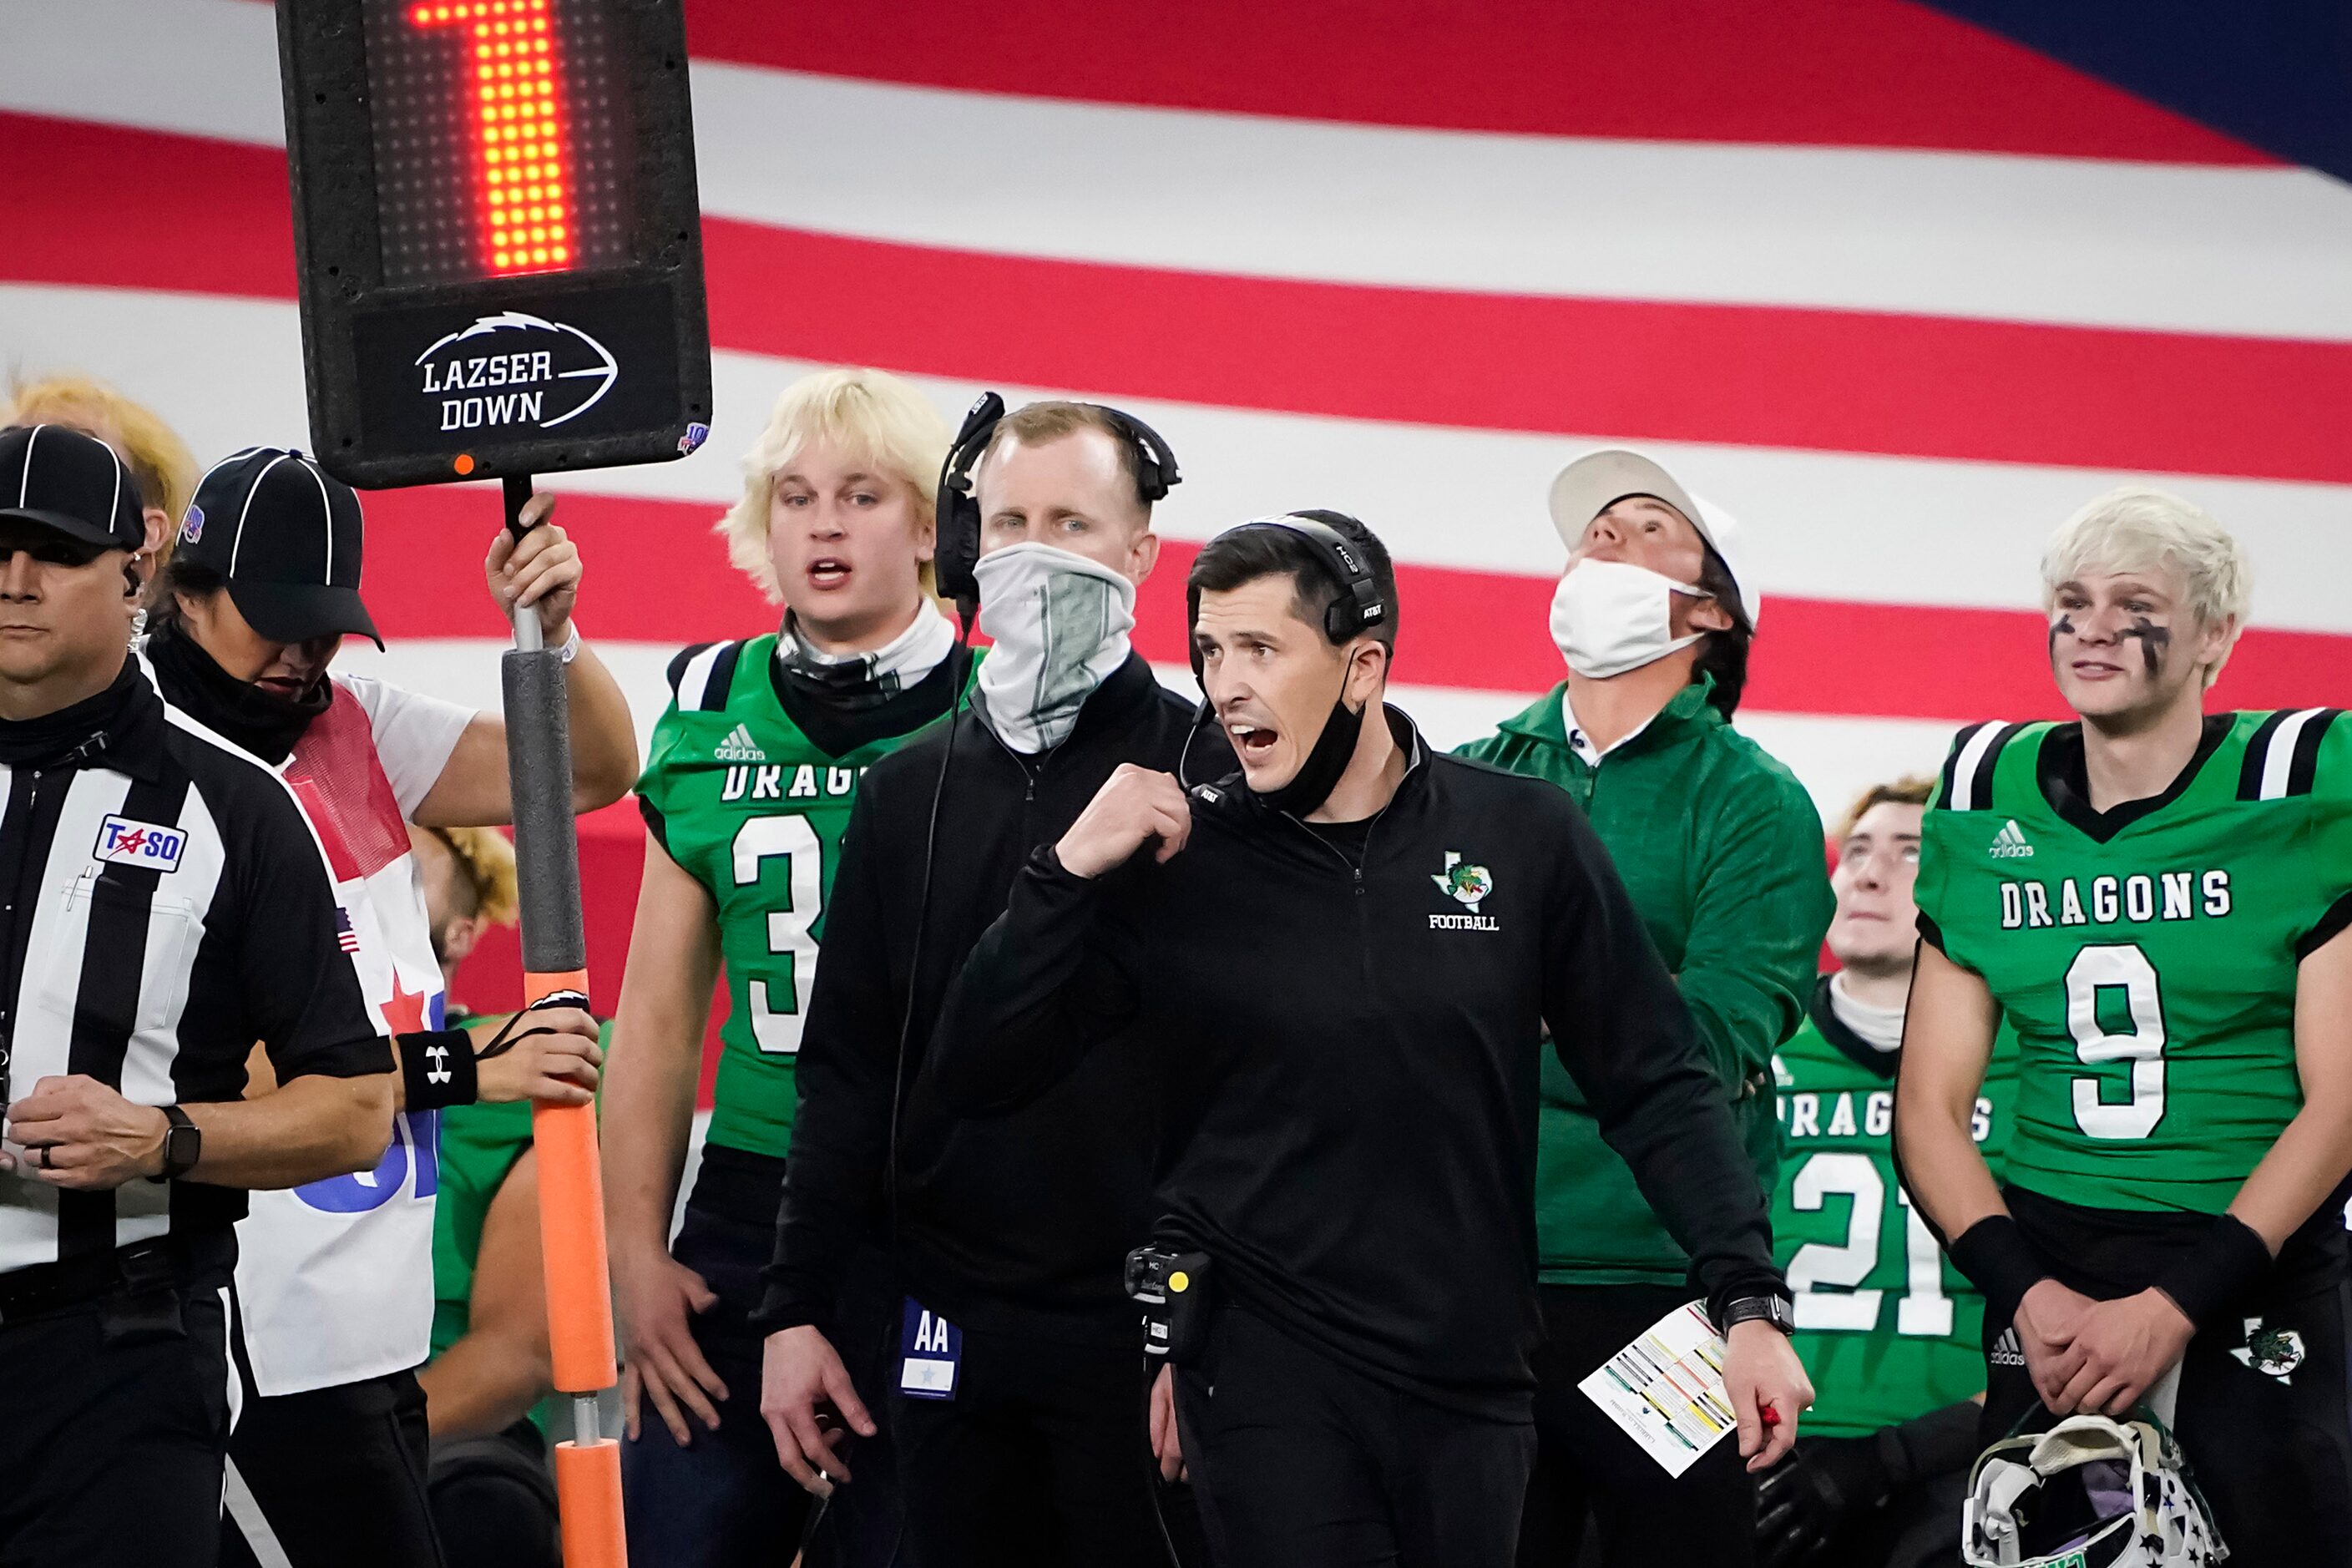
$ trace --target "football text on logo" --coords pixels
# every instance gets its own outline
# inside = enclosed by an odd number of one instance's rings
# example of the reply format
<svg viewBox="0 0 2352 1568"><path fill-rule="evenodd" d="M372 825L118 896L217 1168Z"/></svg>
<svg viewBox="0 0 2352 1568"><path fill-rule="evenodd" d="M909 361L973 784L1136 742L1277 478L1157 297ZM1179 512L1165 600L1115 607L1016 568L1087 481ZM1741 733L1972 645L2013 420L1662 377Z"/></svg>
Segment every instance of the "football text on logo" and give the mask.
<svg viewBox="0 0 2352 1568"><path fill-rule="evenodd" d="M587 411L607 394L619 377L618 363L600 342L574 326L517 311L506 311L440 339L416 359L424 395L439 400L439 429L452 431L528 426L541 429L556 428Z"/></svg>
<svg viewBox="0 0 2352 1568"><path fill-rule="evenodd" d="M1465 863L1461 853L1449 850L1444 853L1444 869L1430 877L1439 889L1460 903L1465 912L1458 914L1433 914L1428 917L1430 929L1494 931L1500 929L1494 917L1478 913L1481 902L1494 891L1493 875L1483 866Z"/></svg>
<svg viewBox="0 0 2352 1568"><path fill-rule="evenodd" d="M93 853L96 859L105 863L134 866L164 872L177 871L187 837L179 829L136 822L115 815L103 819Z"/></svg>

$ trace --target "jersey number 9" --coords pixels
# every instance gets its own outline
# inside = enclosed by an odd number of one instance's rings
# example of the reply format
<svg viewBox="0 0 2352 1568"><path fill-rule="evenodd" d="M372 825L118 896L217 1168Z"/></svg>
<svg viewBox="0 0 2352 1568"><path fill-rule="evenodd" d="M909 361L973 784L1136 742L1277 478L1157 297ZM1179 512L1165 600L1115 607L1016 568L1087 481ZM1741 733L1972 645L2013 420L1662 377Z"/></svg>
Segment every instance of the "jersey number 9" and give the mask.
<svg viewBox="0 0 2352 1568"><path fill-rule="evenodd" d="M2158 973L2141 948L2135 944L2095 944L2080 949L2065 976L2067 1023L2080 1060L2086 1065L2130 1061L2130 1099L2118 1102L2105 1100L2099 1077L2078 1077L2072 1083L2072 1104L2077 1126L2088 1137L2104 1140L2135 1140L2147 1138L2165 1115L2166 1071L2163 1053L2167 1044ZM2100 1005L2103 994L2121 995L2122 1014L2103 1022Z"/></svg>

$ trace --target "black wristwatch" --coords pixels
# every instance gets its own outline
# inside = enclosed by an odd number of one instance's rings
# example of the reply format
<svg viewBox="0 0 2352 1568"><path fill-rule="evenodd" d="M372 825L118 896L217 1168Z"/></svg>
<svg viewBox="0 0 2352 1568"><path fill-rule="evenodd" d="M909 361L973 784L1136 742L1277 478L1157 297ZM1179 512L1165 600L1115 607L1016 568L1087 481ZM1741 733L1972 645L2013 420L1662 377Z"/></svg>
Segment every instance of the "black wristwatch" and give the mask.
<svg viewBox="0 0 2352 1568"><path fill-rule="evenodd" d="M1763 1321L1785 1335L1792 1335L1797 1328L1791 1299L1780 1293L1740 1297L1728 1301L1723 1309L1720 1330L1727 1337L1733 1327L1746 1321Z"/></svg>
<svg viewBox="0 0 2352 1568"><path fill-rule="evenodd" d="M163 1165L160 1173L147 1179L158 1183L170 1182L186 1174L201 1158L201 1131L182 1108L175 1104L160 1108L169 1122L163 1144Z"/></svg>

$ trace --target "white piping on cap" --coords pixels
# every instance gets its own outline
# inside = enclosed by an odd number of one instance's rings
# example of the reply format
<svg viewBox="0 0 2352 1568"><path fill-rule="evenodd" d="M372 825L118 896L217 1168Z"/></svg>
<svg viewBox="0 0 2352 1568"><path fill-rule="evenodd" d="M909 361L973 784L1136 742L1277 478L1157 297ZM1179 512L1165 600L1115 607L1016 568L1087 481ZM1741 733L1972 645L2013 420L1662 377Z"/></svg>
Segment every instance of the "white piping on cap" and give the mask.
<svg viewBox="0 0 2352 1568"><path fill-rule="evenodd" d="M323 478L314 464L304 463L305 470L310 473L319 489L323 510L326 542L326 565L324 585L331 585L333 567L332 521L331 499L324 485Z"/></svg>
<svg viewBox="0 0 2352 1568"><path fill-rule="evenodd" d="M264 468L252 482L239 513L238 521L232 541L232 551L227 575L235 577L244 526L253 500L268 473L279 464L289 459L287 455L281 454Z"/></svg>

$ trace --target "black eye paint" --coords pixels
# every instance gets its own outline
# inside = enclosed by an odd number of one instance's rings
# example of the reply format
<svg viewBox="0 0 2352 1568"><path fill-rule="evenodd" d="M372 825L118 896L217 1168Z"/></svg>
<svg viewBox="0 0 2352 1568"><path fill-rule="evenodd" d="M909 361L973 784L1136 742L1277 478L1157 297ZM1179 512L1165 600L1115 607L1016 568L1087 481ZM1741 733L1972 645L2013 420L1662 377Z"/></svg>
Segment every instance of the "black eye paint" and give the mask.
<svg viewBox="0 0 2352 1568"><path fill-rule="evenodd" d="M2155 625L2147 616L2136 616L2134 626L2123 632L2121 636L2140 638L2147 675L2152 679L2158 671L2164 649L2168 647L2171 637L2170 629Z"/></svg>
<svg viewBox="0 0 2352 1568"><path fill-rule="evenodd" d="M2070 615L2063 614L2050 626L2049 636L2050 657L2054 663L2056 639L2062 634L2072 636L2075 634L2075 629Z"/></svg>

